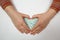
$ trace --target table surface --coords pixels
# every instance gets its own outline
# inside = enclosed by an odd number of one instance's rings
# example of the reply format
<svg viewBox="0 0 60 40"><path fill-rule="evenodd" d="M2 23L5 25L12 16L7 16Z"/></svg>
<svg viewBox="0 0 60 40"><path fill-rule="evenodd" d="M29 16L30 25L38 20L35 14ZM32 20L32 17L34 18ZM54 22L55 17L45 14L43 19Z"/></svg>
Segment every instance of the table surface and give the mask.
<svg viewBox="0 0 60 40"><path fill-rule="evenodd" d="M34 36L29 34L28 35L20 33L15 27L12 22L11 20L4 10L0 7L0 40L60 40L60 12L52 19L46 29L43 29L45 30L41 32L41 33ZM19 1L15 0L12 0L14 5L15 5L16 9L20 12L22 12L29 15L31 18L33 14L34 15L40 13L40 14L48 10L49 7L52 2L52 0L17 0Z"/></svg>

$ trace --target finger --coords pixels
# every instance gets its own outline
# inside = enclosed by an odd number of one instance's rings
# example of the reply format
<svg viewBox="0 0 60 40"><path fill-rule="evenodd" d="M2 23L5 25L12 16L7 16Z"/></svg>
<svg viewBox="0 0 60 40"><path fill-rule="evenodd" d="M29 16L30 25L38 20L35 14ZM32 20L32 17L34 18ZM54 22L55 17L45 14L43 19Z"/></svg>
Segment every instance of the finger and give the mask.
<svg viewBox="0 0 60 40"><path fill-rule="evenodd" d="M18 30L22 33L24 33L24 31L20 29Z"/></svg>
<svg viewBox="0 0 60 40"><path fill-rule="evenodd" d="M36 30L35 34L38 34L42 31L39 29L37 30Z"/></svg>
<svg viewBox="0 0 60 40"><path fill-rule="evenodd" d="M31 32L31 34L35 35L35 34L40 30L38 26L36 29Z"/></svg>
<svg viewBox="0 0 60 40"><path fill-rule="evenodd" d="M22 22L21 25L25 28L23 29L26 34L30 32L30 30L25 23L23 19L22 18Z"/></svg>
<svg viewBox="0 0 60 40"><path fill-rule="evenodd" d="M38 13L37 15L33 15L32 18L38 18Z"/></svg>
<svg viewBox="0 0 60 40"><path fill-rule="evenodd" d="M24 21L23 22L22 24L23 26L26 30L30 31L30 28L26 25Z"/></svg>
<svg viewBox="0 0 60 40"><path fill-rule="evenodd" d="M22 23L21 23L24 28L29 32L30 32L30 31L29 27L25 24L24 20L22 20Z"/></svg>
<svg viewBox="0 0 60 40"><path fill-rule="evenodd" d="M24 31L20 29L23 29L21 25L17 25L19 26L15 25L18 31L21 31L19 32L24 33Z"/></svg>
<svg viewBox="0 0 60 40"><path fill-rule="evenodd" d="M22 26L25 28L23 29L26 34L27 34L31 31L30 30L26 25L27 24L23 23Z"/></svg>
<svg viewBox="0 0 60 40"><path fill-rule="evenodd" d="M30 32L25 29L24 32L27 34Z"/></svg>
<svg viewBox="0 0 60 40"><path fill-rule="evenodd" d="M33 35L38 34L42 31L42 30L40 26L37 28L36 29L36 30L30 33Z"/></svg>
<svg viewBox="0 0 60 40"><path fill-rule="evenodd" d="M23 17L26 18L30 18L29 15L23 14Z"/></svg>
<svg viewBox="0 0 60 40"><path fill-rule="evenodd" d="M39 34L43 29L43 27L42 26L38 26L38 30L36 30L36 33Z"/></svg>
<svg viewBox="0 0 60 40"><path fill-rule="evenodd" d="M34 27L33 26L32 31L34 31L40 24L39 20Z"/></svg>
<svg viewBox="0 0 60 40"><path fill-rule="evenodd" d="M21 25L19 29L22 33L24 33L28 34L29 33L23 25Z"/></svg>
<svg viewBox="0 0 60 40"><path fill-rule="evenodd" d="M23 29L26 34L27 34L31 31L29 30L27 30L25 26L23 26Z"/></svg>
<svg viewBox="0 0 60 40"><path fill-rule="evenodd" d="M24 27L22 26L18 29L23 33L29 34L28 33Z"/></svg>
<svg viewBox="0 0 60 40"><path fill-rule="evenodd" d="M38 34L42 31L38 31L37 34Z"/></svg>
<svg viewBox="0 0 60 40"><path fill-rule="evenodd" d="M24 33L24 30L22 26L20 26L19 31L22 33Z"/></svg>
<svg viewBox="0 0 60 40"><path fill-rule="evenodd" d="M30 32L30 28L28 26L24 26L25 30L29 33Z"/></svg>
<svg viewBox="0 0 60 40"><path fill-rule="evenodd" d="M22 31L27 34L28 34L28 33L24 27L21 29L20 30Z"/></svg>

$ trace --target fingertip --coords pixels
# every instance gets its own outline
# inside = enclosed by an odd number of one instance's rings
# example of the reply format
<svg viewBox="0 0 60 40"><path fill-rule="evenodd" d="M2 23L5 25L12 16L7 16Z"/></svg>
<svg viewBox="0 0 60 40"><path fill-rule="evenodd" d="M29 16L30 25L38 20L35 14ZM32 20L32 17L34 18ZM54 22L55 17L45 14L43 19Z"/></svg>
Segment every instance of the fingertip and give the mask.
<svg viewBox="0 0 60 40"><path fill-rule="evenodd" d="M27 34L28 34L28 32L24 32Z"/></svg>
<svg viewBox="0 0 60 40"><path fill-rule="evenodd" d="M22 33L24 33L24 31L22 30L18 30Z"/></svg>
<svg viewBox="0 0 60 40"><path fill-rule="evenodd" d="M24 18L30 18L30 16L28 15L24 15Z"/></svg>
<svg viewBox="0 0 60 40"><path fill-rule="evenodd" d="M27 15L25 16L29 18L29 15Z"/></svg>
<svg viewBox="0 0 60 40"><path fill-rule="evenodd" d="M33 15L32 18L38 18L38 15Z"/></svg>
<svg viewBox="0 0 60 40"><path fill-rule="evenodd" d="M36 35L36 33L31 33L31 35Z"/></svg>
<svg viewBox="0 0 60 40"><path fill-rule="evenodd" d="M39 25L36 24L32 29L33 32L37 27Z"/></svg>
<svg viewBox="0 0 60 40"><path fill-rule="evenodd" d="M27 31L30 32L31 31L28 27Z"/></svg>
<svg viewBox="0 0 60 40"><path fill-rule="evenodd" d="M26 29L26 33L25 31L26 34L30 33L30 31Z"/></svg>
<svg viewBox="0 0 60 40"><path fill-rule="evenodd" d="M36 18L35 14L34 16L33 14L32 19Z"/></svg>
<svg viewBox="0 0 60 40"><path fill-rule="evenodd" d="M29 33L31 31L29 27L25 24L24 23L24 27Z"/></svg>

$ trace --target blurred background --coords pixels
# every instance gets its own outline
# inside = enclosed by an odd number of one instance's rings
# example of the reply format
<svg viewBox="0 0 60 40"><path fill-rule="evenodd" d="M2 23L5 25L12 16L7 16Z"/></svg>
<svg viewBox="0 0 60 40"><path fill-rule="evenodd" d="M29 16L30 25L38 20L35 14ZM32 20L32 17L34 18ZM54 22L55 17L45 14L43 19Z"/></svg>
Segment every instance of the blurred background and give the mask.
<svg viewBox="0 0 60 40"><path fill-rule="evenodd" d="M0 40L60 40L60 12L58 12L58 14L52 19L48 25L41 33L34 36L29 34L23 34L18 31L15 27L10 18L2 8L0 6ZM23 12L21 13L27 14L31 17L33 16L31 15L40 14L46 12L49 8L52 2L52 0L12 0L12 2L18 11L19 12Z"/></svg>

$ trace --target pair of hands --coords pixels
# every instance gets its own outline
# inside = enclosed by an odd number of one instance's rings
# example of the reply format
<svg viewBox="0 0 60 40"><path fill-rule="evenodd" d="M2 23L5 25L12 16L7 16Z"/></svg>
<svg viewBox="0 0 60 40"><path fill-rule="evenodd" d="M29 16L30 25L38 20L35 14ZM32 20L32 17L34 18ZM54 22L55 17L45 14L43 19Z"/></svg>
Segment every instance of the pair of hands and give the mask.
<svg viewBox="0 0 60 40"><path fill-rule="evenodd" d="M46 29L46 27L50 21L53 17L54 16L56 15L56 10L52 9L50 9L46 12L42 14L33 15L32 18L33 19L34 18L38 18L38 21L32 30L30 30L24 21L24 18L31 18L27 15L22 13L17 12L13 6L11 5L7 7L6 6L5 10L10 17L12 21L18 30L22 33L26 33L26 34L30 33L34 35L37 34L39 34L45 27Z"/></svg>
<svg viewBox="0 0 60 40"><path fill-rule="evenodd" d="M38 18L38 22L36 24L32 29L32 30L29 29L24 20L24 18L31 18L27 15L22 13L17 12L12 6L8 6L5 10L10 17L12 21L16 27L21 33L25 33L28 34L29 33L33 35L38 34L45 28L47 27L45 26L47 26L49 22L53 17L54 16L56 15L56 11L52 9L49 9L46 13L34 15L32 16L32 20L34 18Z"/></svg>
<svg viewBox="0 0 60 40"><path fill-rule="evenodd" d="M14 24L18 30L22 33L27 33L25 34L31 33L32 35L39 34L45 27L46 29L46 27L49 22L51 18L51 16L50 18L48 14L50 14L48 12L41 14L33 15L32 18L38 18L38 21L32 30L30 30L26 24L25 25L24 18L31 18L27 15L22 13L17 12L16 11L12 17L11 15L11 18Z"/></svg>

